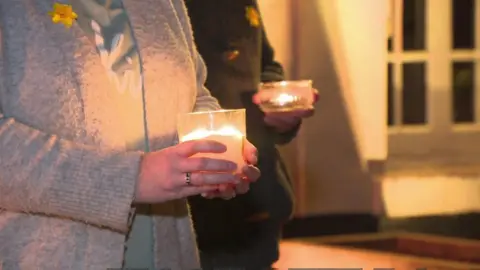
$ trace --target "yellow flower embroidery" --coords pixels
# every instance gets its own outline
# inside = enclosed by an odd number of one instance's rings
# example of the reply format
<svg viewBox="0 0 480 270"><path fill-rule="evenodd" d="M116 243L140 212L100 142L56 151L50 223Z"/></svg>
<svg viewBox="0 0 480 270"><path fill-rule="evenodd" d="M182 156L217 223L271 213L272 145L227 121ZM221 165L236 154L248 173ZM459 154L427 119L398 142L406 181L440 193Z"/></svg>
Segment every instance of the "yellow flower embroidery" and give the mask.
<svg viewBox="0 0 480 270"><path fill-rule="evenodd" d="M71 6L66 4L54 3L53 7L53 11L51 11L48 13L51 17L52 18L52 22L56 24L59 23L63 23L66 28L70 28L75 20L76 20L78 16L73 10Z"/></svg>
<svg viewBox="0 0 480 270"><path fill-rule="evenodd" d="M260 15L258 11L253 6L249 6L247 7L246 8L246 17L252 27L259 27L260 23Z"/></svg>

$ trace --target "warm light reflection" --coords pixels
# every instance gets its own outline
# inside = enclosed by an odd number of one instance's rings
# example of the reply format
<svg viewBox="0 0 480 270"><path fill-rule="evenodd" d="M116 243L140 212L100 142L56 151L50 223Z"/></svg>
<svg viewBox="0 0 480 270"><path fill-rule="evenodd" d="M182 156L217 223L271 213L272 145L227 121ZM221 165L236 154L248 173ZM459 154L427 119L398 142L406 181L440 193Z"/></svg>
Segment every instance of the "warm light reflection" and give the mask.
<svg viewBox="0 0 480 270"><path fill-rule="evenodd" d="M260 101L260 108L265 112L286 112L298 110L303 110L311 108L313 102L312 85L312 80L299 80L295 81L284 81L276 82L260 83L258 87L258 93Z"/></svg>
<svg viewBox="0 0 480 270"><path fill-rule="evenodd" d="M227 125L215 130L210 130L203 128L197 129L181 137L180 141L184 142L187 141L204 139L216 141L225 145L227 149L226 152L218 154L202 153L194 155L197 157L203 157L218 158L228 160L235 162L238 166L239 171L244 164L243 151L244 134L234 127Z"/></svg>
<svg viewBox="0 0 480 270"><path fill-rule="evenodd" d="M297 97L286 93L282 93L274 99L271 101L273 102L280 106L284 106L286 104L293 102L297 100Z"/></svg>
<svg viewBox="0 0 480 270"><path fill-rule="evenodd" d="M239 139L243 139L243 134L238 130L232 126L225 126L217 130L197 129L181 138L181 141L187 141L200 139L204 139L211 136L230 136Z"/></svg>
<svg viewBox="0 0 480 270"><path fill-rule="evenodd" d="M281 242L280 247L280 259L274 264L274 268L284 270L295 268L296 269L359 269L422 269L477 269L479 268L467 267L463 264L460 268L458 262L447 262L419 256L407 256L398 252L393 251L389 252L343 246L330 243L322 243L322 237L299 240L286 240ZM458 267L452 267L453 265Z"/></svg>

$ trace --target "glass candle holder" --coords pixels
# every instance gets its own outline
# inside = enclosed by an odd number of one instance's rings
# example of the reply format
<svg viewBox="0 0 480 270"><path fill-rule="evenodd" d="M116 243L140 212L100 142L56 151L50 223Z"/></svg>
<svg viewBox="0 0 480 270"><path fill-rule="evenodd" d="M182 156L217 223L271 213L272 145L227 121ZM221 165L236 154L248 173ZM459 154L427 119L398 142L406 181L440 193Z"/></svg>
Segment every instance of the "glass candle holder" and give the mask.
<svg viewBox="0 0 480 270"><path fill-rule="evenodd" d="M180 142L204 139L217 141L225 145L227 149L225 153L200 153L195 155L195 157L207 157L227 160L237 163L239 172L245 163L243 156L243 150L246 133L246 116L245 109L240 109L236 110L223 110L182 114L178 116L177 129Z"/></svg>
<svg viewBox="0 0 480 270"><path fill-rule="evenodd" d="M258 96L260 99L260 108L265 112L285 112L297 110L311 109L313 102L313 97L312 80L300 80L298 81L286 81L262 83L258 85Z"/></svg>

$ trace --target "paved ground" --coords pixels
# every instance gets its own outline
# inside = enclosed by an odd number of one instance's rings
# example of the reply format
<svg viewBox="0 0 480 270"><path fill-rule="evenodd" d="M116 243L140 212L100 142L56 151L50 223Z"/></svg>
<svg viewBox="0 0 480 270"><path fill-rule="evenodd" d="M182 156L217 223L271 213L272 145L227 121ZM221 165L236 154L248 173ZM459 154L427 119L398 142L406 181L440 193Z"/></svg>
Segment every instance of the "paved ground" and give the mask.
<svg viewBox="0 0 480 270"><path fill-rule="evenodd" d="M347 269L351 270L356 269L403 269L407 270L420 269L436 270L471 269L480 269L480 265L460 263L429 259L421 259L414 257L403 255L397 255L389 253L378 253L358 250L316 245L289 240L282 243L280 249L281 256L275 267L280 270L306 268L313 268L317 269L322 268L335 269Z"/></svg>

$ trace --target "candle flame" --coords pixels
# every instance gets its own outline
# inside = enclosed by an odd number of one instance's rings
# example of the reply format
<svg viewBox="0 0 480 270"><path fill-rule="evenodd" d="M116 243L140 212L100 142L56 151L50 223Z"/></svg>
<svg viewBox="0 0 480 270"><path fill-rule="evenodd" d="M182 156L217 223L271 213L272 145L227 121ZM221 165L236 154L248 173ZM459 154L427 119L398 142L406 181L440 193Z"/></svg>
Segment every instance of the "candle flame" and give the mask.
<svg viewBox="0 0 480 270"><path fill-rule="evenodd" d="M181 141L186 141L202 139L207 138L207 137L216 135L219 136L230 136L234 137L243 138L244 134L243 134L233 126L225 126L217 130L199 129L195 130L181 138Z"/></svg>
<svg viewBox="0 0 480 270"><path fill-rule="evenodd" d="M274 102L282 106L288 103L294 102L297 98L298 97L289 94L283 93L274 99Z"/></svg>

